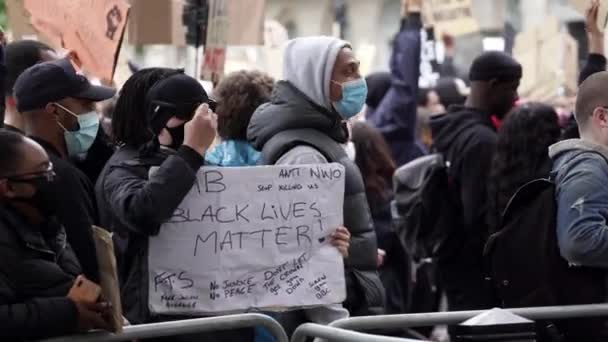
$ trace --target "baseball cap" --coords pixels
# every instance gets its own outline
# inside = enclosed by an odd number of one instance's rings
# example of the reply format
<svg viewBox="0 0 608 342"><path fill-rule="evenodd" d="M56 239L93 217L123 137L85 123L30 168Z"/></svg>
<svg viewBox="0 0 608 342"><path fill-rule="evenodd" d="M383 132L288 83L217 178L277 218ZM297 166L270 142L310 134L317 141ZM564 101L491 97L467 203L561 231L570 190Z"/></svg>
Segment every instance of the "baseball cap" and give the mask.
<svg viewBox="0 0 608 342"><path fill-rule="evenodd" d="M17 79L14 88L14 94L17 104L17 110L20 112L26 112L42 108L49 103L61 100L69 97L93 101L102 101L111 98L116 93L115 89L103 86L98 86L91 84L85 76L77 72L68 58L59 59L59 60L40 63L33 66L24 71Z"/></svg>
<svg viewBox="0 0 608 342"><path fill-rule="evenodd" d="M203 103L208 103L211 109L214 109L215 102L210 100L203 86L195 79L181 72L169 76L159 81L150 89L146 95L145 105L147 116L152 128L155 132L159 131L171 117L175 116L185 120L189 120L198 106Z"/></svg>

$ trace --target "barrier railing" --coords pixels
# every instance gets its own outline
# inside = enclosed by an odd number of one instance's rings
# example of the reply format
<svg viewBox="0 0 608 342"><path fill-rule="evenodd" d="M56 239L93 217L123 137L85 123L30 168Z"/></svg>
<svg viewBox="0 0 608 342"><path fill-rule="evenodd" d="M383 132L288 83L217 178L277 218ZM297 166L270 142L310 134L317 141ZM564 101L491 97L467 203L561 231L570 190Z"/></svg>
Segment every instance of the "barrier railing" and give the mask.
<svg viewBox="0 0 608 342"><path fill-rule="evenodd" d="M336 328L328 326L310 323L306 323L298 327L295 331L292 337L292 342L305 342L308 337L321 338L333 342L418 342L421 340L414 340L402 338L390 337L368 334Z"/></svg>
<svg viewBox="0 0 608 342"><path fill-rule="evenodd" d="M268 330L268 332L274 336L276 342L289 342L287 335L279 323L270 317L265 315L252 313L248 314L243 314L194 319L128 326L124 330L122 334L113 334L105 332L94 332L43 340L40 342L109 342L128 341L136 339L154 338L215 331L220 331L258 326L262 326Z"/></svg>
<svg viewBox="0 0 608 342"><path fill-rule="evenodd" d="M476 311L466 311L427 313L372 316L355 317L338 320L330 324L331 327L359 331L364 331L378 329L401 329L426 326L458 324L482 313L487 310L480 310ZM593 304L589 305L560 306L544 307L522 308L506 309L517 315L533 320L581 318L590 317L608 316L608 304Z"/></svg>

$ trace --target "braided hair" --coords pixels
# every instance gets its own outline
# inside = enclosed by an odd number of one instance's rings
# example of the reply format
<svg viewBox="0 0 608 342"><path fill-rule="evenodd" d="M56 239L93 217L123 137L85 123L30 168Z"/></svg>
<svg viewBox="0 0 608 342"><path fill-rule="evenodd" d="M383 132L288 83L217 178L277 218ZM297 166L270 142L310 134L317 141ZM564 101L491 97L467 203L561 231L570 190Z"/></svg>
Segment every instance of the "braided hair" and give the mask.
<svg viewBox="0 0 608 342"><path fill-rule="evenodd" d="M120 145L128 145L132 147L139 148L149 142L155 136L149 128L148 120L145 110L145 99L149 89L157 82L172 75L183 72L179 69L159 68L146 68L136 72L126 81L121 90L112 117L112 130L114 142Z"/></svg>

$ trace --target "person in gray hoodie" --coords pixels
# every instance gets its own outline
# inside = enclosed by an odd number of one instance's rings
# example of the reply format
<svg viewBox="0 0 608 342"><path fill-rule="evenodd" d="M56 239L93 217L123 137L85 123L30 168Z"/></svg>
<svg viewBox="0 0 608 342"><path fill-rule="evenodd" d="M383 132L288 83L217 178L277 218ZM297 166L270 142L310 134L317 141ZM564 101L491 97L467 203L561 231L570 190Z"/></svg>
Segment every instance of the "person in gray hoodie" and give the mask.
<svg viewBox="0 0 608 342"><path fill-rule="evenodd" d="M608 175L608 98L604 95L608 85L608 72L600 72L591 76L580 85L576 103L575 116L579 126L580 139L565 140L550 147L549 153L553 161L553 175L556 185L556 198L558 206L557 223L557 236L561 254L572 265L602 268L608 268Z"/></svg>
<svg viewBox="0 0 608 342"><path fill-rule="evenodd" d="M297 311L278 317L289 334L301 321L311 321L324 324L349 315L383 313L384 290L377 273L377 243L361 173L354 162L350 160L341 144L347 143L349 135L345 121L361 112L367 96L367 86L359 71L359 63L348 43L339 39L330 37L307 37L290 40L285 48L283 64L283 79L276 84L269 103L260 106L252 116L247 134L249 140L253 147L262 152L262 163L267 165L314 164L336 162L344 165L346 181L344 205L344 225L351 234L350 246L345 260L347 292L347 299L344 305L349 311L344 310L341 305L336 305Z"/></svg>

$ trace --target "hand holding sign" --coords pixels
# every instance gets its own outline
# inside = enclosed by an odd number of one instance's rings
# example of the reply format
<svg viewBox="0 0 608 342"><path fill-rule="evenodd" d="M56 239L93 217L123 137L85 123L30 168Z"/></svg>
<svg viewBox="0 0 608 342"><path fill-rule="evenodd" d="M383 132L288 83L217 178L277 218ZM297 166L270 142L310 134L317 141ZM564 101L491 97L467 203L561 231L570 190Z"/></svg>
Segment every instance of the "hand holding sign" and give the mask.
<svg viewBox="0 0 608 342"><path fill-rule="evenodd" d="M331 234L331 244L337 248L340 252L344 258L347 258L349 254L350 240L351 235L347 228L343 227L339 227L335 232Z"/></svg>
<svg viewBox="0 0 608 342"><path fill-rule="evenodd" d="M193 118L185 124L184 141L184 145L188 146L200 154L203 155L212 143L215 138L217 125L217 115L211 111L208 104L204 103L198 107Z"/></svg>

